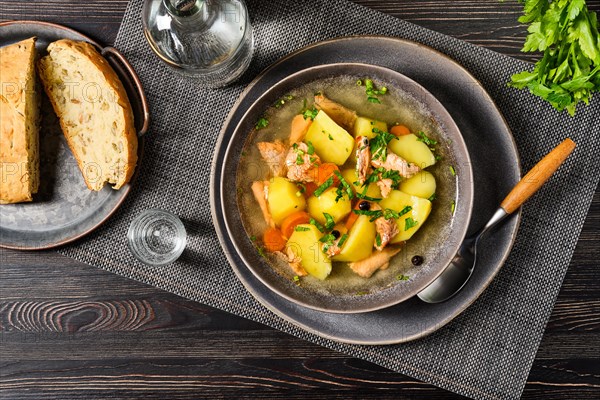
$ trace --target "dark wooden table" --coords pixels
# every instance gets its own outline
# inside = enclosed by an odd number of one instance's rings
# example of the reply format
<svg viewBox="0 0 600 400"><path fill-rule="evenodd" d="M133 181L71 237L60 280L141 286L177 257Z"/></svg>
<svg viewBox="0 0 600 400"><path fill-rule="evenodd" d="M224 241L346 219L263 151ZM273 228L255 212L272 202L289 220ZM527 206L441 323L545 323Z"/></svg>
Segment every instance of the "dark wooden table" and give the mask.
<svg viewBox="0 0 600 400"><path fill-rule="evenodd" d="M409 398L446 399L461 397L405 376L295 338L275 330L77 262L50 251L31 253L0 250L0 399L66 399L145 398L150 399L237 398L265 398L312 399L316 398L389 399ZM561 291L528 380L524 395L525 399L598 399L600 387L600 192L597 191ZM521 5L511 0L417 0L357 0L356 2L464 40L525 60L534 60L536 56L520 54L519 50L525 38L525 28L517 23ZM128 0L102 0L81 2L74 0L12 1L0 0L0 20L33 19L60 23L74 28L106 44L113 43ZM600 11L600 0L587 0L591 9Z"/></svg>

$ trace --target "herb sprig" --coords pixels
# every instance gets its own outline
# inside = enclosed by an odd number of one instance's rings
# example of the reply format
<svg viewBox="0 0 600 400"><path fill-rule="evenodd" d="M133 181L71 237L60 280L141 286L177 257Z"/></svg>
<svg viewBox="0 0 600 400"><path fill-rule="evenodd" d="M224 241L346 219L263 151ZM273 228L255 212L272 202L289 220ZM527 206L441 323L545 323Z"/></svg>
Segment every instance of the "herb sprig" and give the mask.
<svg viewBox="0 0 600 400"><path fill-rule="evenodd" d="M519 18L519 22L529 24L527 37L522 52L543 52L543 56L536 64L532 71L524 71L513 75L508 85L518 89L527 88L531 93L544 99L559 111L566 110L572 117L575 113L577 105L581 102L587 104L594 93L600 91L600 38L596 13L588 10L585 0L555 0L551 1L529 0L519 0L524 6L524 14Z"/></svg>

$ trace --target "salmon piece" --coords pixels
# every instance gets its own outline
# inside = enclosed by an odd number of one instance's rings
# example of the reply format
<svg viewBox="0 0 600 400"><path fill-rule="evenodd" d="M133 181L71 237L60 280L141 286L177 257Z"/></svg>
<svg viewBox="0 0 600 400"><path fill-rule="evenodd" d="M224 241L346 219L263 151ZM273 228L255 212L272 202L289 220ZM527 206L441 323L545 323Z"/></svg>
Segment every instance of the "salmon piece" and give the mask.
<svg viewBox="0 0 600 400"><path fill-rule="evenodd" d="M388 268L390 259L398 253L401 249L401 247L388 247L380 251L376 251L369 257L363 260L349 264L349 266L355 273L364 278L368 278L372 276L373 273L380 269L384 269Z"/></svg>
<svg viewBox="0 0 600 400"><path fill-rule="evenodd" d="M299 276L304 276L308 275L304 268L302 267L301 262L301 258L296 256L290 247L288 247L285 253L279 251L274 253L275 255L279 257L286 262L287 262L290 267L295 274Z"/></svg>
<svg viewBox="0 0 600 400"><path fill-rule="evenodd" d="M254 181L251 187L254 196L259 205L263 215L263 217L267 225L273 228L277 227L276 226L274 220L273 220L267 205L267 199L268 181Z"/></svg>
<svg viewBox="0 0 600 400"><path fill-rule="evenodd" d="M403 177L407 179L411 177L421 170L416 164L409 163L405 160L394 153L388 152L385 162L379 158L375 159L372 159L371 164L376 168L383 168L387 170L393 170L397 171Z"/></svg>
<svg viewBox="0 0 600 400"><path fill-rule="evenodd" d="M285 144L279 140L272 142L260 142L256 144L262 157L269 167L273 176L276 177L285 176L286 171L285 168L285 158L288 150Z"/></svg>
<svg viewBox="0 0 600 400"><path fill-rule="evenodd" d="M357 118L357 113L327 98L323 94L319 94L314 97L316 109L323 111L340 126L349 131L352 130L353 127Z"/></svg>
<svg viewBox="0 0 600 400"><path fill-rule="evenodd" d="M384 178L386 179L381 179L378 181L376 183L380 190L383 198L387 198L391 192L392 190L393 180L388 178Z"/></svg>
<svg viewBox="0 0 600 400"><path fill-rule="evenodd" d="M380 238L380 245L377 245L377 239L374 244L375 248L381 251L390 241L393 237L399 233L398 227L396 221L393 219L386 219L383 215L375 220L376 231ZM371 210L382 210L381 206L374 202L371 206Z"/></svg>
<svg viewBox="0 0 600 400"><path fill-rule="evenodd" d="M339 247L339 243L341 239L341 236L337 239L331 244L324 243L322 246L322 251L330 257L337 255L341 252L341 248Z"/></svg>
<svg viewBox="0 0 600 400"><path fill-rule="evenodd" d="M393 237L399 233L398 227L396 221L393 219L387 219L382 216L375 220L376 231L379 235L381 239L380 246L375 241L375 246L379 251L383 250Z"/></svg>
<svg viewBox="0 0 600 400"><path fill-rule="evenodd" d="M316 153L308 154L308 147L306 143L300 143L290 147L285 160L285 165L287 168L287 178L292 181L297 182L314 182L316 175L314 171L320 165L321 161L319 157Z"/></svg>
<svg viewBox="0 0 600 400"><path fill-rule="evenodd" d="M357 144L356 156L357 160L356 167L356 171L359 183L363 186L370 172L371 156L370 148L369 143L369 139L364 136L358 136L355 140Z"/></svg>
<svg viewBox="0 0 600 400"><path fill-rule="evenodd" d="M289 146L293 145L294 143L298 143L302 142L312 122L313 121L309 118L304 119L304 115L300 114L295 116L292 120L291 125L291 130L289 138Z"/></svg>

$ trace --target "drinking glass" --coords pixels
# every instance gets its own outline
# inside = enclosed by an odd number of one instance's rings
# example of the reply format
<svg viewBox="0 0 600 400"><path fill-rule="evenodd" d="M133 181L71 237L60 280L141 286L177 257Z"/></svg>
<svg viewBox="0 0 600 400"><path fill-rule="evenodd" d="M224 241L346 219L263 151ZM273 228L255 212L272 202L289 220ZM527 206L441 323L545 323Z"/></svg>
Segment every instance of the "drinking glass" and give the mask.
<svg viewBox="0 0 600 400"><path fill-rule="evenodd" d="M167 211L156 209L148 209L139 214L131 223L127 235L129 248L135 257L142 262L149 265L157 266L161 266L169 264L177 260L182 253L186 245L186 231L184 226L180 219L175 215Z"/></svg>

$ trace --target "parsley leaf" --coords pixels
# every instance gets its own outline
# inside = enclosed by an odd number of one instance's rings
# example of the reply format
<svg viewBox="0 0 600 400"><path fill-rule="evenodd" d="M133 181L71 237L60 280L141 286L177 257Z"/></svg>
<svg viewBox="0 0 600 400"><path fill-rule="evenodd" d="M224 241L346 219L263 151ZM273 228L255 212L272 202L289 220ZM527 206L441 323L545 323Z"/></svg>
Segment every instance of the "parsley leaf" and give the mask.
<svg viewBox="0 0 600 400"><path fill-rule="evenodd" d="M265 128L269 125L269 121L268 119L264 117L260 117L257 121L255 125L255 129L258 130Z"/></svg>
<svg viewBox="0 0 600 400"><path fill-rule="evenodd" d="M405 225L404 230L406 231L418 225L418 221L416 221L411 217L409 217L405 219Z"/></svg>
<svg viewBox="0 0 600 400"><path fill-rule="evenodd" d="M325 229L327 230L331 230L335 225L335 221L331 215L327 213L323 213L324 216L326 220Z"/></svg>
<svg viewBox="0 0 600 400"><path fill-rule="evenodd" d="M548 102L559 111L566 110L572 117L575 113L577 105L581 102L588 104L593 94L600 91L600 38L596 13L589 11L584 0L556 0L552 1L538 0L519 0L524 4L523 15L519 18L519 22L529 24L527 37L521 51L528 52L543 52L543 56L535 65L532 71L526 70L513 75L508 85L518 89L527 89L534 95L540 97Z"/></svg>
<svg viewBox="0 0 600 400"><path fill-rule="evenodd" d="M383 131L377 128L373 128L372 132L376 134L376 136L370 140L370 150L372 155L372 159L378 159L385 163L387 156L387 147L388 143L392 140L398 138L394 135Z"/></svg>
<svg viewBox="0 0 600 400"><path fill-rule="evenodd" d="M310 218L309 222L310 224L315 226L321 233L324 233L326 231L325 227L313 218Z"/></svg>
<svg viewBox="0 0 600 400"><path fill-rule="evenodd" d="M330 176L327 180L314 191L313 195L316 197L318 197L322 195L327 189L333 185L334 179L333 181L333 176Z"/></svg>
<svg viewBox="0 0 600 400"><path fill-rule="evenodd" d="M307 109L302 111L301 116L302 114L305 120L309 118L313 121L316 117L319 111L315 108L314 107L311 109Z"/></svg>

